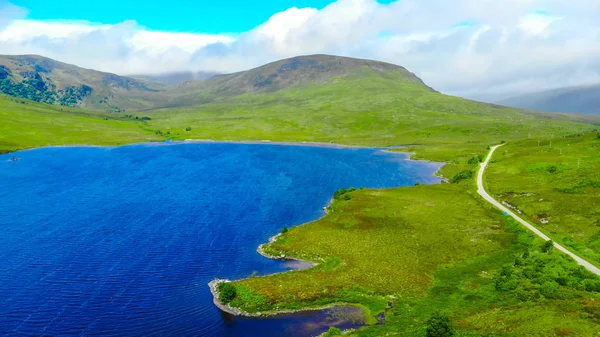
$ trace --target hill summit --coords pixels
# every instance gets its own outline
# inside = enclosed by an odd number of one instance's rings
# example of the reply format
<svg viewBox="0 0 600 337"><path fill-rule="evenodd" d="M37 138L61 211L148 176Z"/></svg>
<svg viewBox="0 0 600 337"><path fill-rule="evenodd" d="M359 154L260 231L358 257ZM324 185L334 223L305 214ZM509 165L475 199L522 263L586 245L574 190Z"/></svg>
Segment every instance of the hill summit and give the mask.
<svg viewBox="0 0 600 337"><path fill-rule="evenodd" d="M328 55L306 55L280 60L246 71L230 74L216 76L202 83L189 82L183 86L201 87L210 91L231 94L238 94L246 92L269 92L276 91L290 87L303 86L318 83L324 83L335 77L354 76L358 79L365 76L374 75L388 78L392 74L399 75L399 78L405 81L414 83L431 90L420 78L403 67L388 63L370 60Z"/></svg>
<svg viewBox="0 0 600 337"><path fill-rule="evenodd" d="M317 85L330 87L333 83L343 80L346 85L354 87L368 86L374 90L394 87L396 91L408 88L435 92L418 77L403 67L385 62L328 55L305 55L277 61L250 70L229 74L219 75L206 79L188 81L178 85L171 85L152 82L149 77L134 78L82 68L35 55L22 56L0 56L0 92L8 95L25 98L44 103L71 106L81 106L89 109L115 111L132 110L147 110L161 107L192 106L230 98L249 93L272 93L287 89Z"/></svg>

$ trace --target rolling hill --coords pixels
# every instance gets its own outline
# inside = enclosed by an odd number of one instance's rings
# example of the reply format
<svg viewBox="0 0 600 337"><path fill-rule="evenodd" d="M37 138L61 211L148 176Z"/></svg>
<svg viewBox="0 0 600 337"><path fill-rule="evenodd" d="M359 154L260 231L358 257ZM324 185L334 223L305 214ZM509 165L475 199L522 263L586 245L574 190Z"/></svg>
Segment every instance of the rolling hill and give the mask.
<svg viewBox="0 0 600 337"><path fill-rule="evenodd" d="M68 106L78 106L96 110L120 111L126 109L140 109L152 107L154 102L160 98L160 92L166 89L165 85L82 68L35 55L24 55L22 56L0 56L0 92L9 95L44 103Z"/></svg>
<svg viewBox="0 0 600 337"><path fill-rule="evenodd" d="M393 85L411 84L433 92L434 90L426 85L421 79L403 67L383 62L327 55L306 55L277 61L246 71L231 74L217 75L205 81L190 81L169 90L166 93L169 98L168 102L164 107L173 107L199 105L245 94L258 94L273 93L293 88L301 90L313 85L329 85L341 80L359 83L371 76L375 76Z"/></svg>
<svg viewBox="0 0 600 337"><path fill-rule="evenodd" d="M521 108L537 110L549 112L562 112L588 114L600 114L600 85L594 85L592 86L568 87L519 96L512 97L498 102L500 104Z"/></svg>
<svg viewBox="0 0 600 337"><path fill-rule="evenodd" d="M216 76L203 81L192 81L171 87L141 80L80 68L37 56L2 57L3 83L21 83L25 94L48 95L55 105L65 99L75 100L75 105L85 108L77 113L143 122L140 129L163 138L180 139L251 140L332 142L353 145L383 146L411 144L421 158L444 161L471 156L479 153L490 143L526 138L530 135L545 134L562 135L589 126L590 119L577 115L539 113L473 101L440 93L428 86L418 77L403 67L383 62L325 55L306 55L282 60L243 72ZM113 113L101 115L89 109L94 109ZM88 94L73 98L71 92ZM19 135L19 128L15 127L12 132ZM29 148L37 144L27 142ZM46 102L47 98L34 100Z"/></svg>

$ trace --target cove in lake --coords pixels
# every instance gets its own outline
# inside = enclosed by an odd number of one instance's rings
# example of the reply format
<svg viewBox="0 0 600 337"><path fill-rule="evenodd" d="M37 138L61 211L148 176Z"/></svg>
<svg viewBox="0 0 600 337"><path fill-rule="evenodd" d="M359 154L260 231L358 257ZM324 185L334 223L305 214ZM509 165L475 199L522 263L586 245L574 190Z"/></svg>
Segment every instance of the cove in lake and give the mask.
<svg viewBox="0 0 600 337"><path fill-rule="evenodd" d="M440 164L407 160L407 155L374 149L220 143L172 143L135 145L119 147L69 147L43 148L19 152L20 161L11 161L12 154L0 156L0 335L14 335L167 336L302 336L319 334L333 324L349 327L353 323L326 319L327 313L315 312L265 319L236 318L221 312L214 306L207 283L216 277L234 279L289 270L285 262L265 259L255 249L284 226L298 225L319 218L335 190L352 186L378 188L440 182L433 174Z"/></svg>

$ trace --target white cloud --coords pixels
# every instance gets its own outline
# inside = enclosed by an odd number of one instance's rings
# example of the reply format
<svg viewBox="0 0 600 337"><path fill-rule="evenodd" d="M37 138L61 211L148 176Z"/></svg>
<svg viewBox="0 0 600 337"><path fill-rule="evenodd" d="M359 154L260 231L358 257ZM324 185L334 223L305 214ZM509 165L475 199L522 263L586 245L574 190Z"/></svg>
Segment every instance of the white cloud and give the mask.
<svg viewBox="0 0 600 337"><path fill-rule="evenodd" d="M374 0L339 0L322 9L294 8L275 14L266 22L249 31L236 35L159 32L137 25L133 20L114 25L97 24L84 21L37 21L24 19L24 11L16 6L0 7L0 52L13 54L36 53L81 66L119 73L153 73L186 69L197 70L238 71L282 58L303 54L326 53L382 60L402 65L419 75L434 88L449 93L472 96L542 90L569 84L586 84L600 81L600 3L596 0L476 0L403 0L384 5Z"/></svg>

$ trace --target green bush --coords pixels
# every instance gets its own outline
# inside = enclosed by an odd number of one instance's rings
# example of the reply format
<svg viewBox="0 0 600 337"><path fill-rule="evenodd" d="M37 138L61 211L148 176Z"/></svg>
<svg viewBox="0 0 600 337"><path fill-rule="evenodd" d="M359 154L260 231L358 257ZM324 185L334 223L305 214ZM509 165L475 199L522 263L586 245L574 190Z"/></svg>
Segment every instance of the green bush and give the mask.
<svg viewBox="0 0 600 337"><path fill-rule="evenodd" d="M356 189L352 187L347 190L343 188L340 189L334 192L334 199L339 200L351 200L351 196L347 194L356 191Z"/></svg>
<svg viewBox="0 0 600 337"><path fill-rule="evenodd" d="M551 299L560 298L559 285L557 282L553 281L548 281L544 283L543 283L539 290L541 295L542 295L547 298Z"/></svg>
<svg viewBox="0 0 600 337"><path fill-rule="evenodd" d="M185 131L189 132L190 130L191 132L192 128L188 126L188 127L185 128Z"/></svg>
<svg viewBox="0 0 600 337"><path fill-rule="evenodd" d="M455 175L450 179L450 183L455 184L461 182L462 180L469 179L473 177L473 171L469 170L465 170L460 172Z"/></svg>
<svg viewBox="0 0 600 337"><path fill-rule="evenodd" d="M554 242L551 240L547 241L542 245L542 250L544 253L548 253L551 252L554 246Z"/></svg>
<svg viewBox="0 0 600 337"><path fill-rule="evenodd" d="M287 227L288 226L284 226L280 233L283 234L287 233L289 231Z"/></svg>
<svg viewBox="0 0 600 337"><path fill-rule="evenodd" d="M331 326L327 332L323 334L323 337L331 337L338 336L342 335L342 331L338 328L333 326L332 327Z"/></svg>
<svg viewBox="0 0 600 337"><path fill-rule="evenodd" d="M480 163L484 161L484 156L482 155L477 155L479 156L475 156L470 159L469 158L468 164L470 164L471 165Z"/></svg>
<svg viewBox="0 0 600 337"><path fill-rule="evenodd" d="M438 312L429 319L427 323L426 336L429 337L451 337L455 335L454 329L448 316L444 314Z"/></svg>
<svg viewBox="0 0 600 337"><path fill-rule="evenodd" d="M234 286L229 282L220 282L217 287L219 295L218 297L221 302L226 304L232 301L236 296L236 290Z"/></svg>

